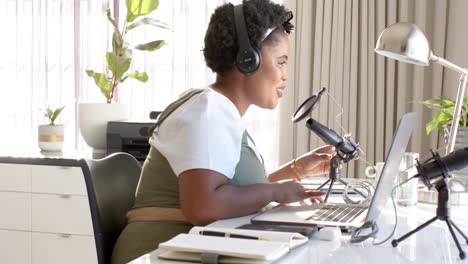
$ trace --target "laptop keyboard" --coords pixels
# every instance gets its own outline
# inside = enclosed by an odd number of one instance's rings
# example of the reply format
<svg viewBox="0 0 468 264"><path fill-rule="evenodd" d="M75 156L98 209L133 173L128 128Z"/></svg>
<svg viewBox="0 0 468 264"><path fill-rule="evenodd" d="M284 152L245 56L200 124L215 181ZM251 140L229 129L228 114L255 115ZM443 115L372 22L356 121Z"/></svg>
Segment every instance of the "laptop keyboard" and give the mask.
<svg viewBox="0 0 468 264"><path fill-rule="evenodd" d="M326 204L306 220L319 221L336 222L349 223L353 221L357 217L365 210L369 207L362 207L350 206L346 204Z"/></svg>

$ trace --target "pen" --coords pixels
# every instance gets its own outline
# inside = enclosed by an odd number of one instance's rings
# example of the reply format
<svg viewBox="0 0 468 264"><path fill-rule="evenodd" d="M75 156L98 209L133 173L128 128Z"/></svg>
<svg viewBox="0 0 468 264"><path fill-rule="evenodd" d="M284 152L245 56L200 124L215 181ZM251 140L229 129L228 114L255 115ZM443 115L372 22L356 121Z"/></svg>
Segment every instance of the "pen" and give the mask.
<svg viewBox="0 0 468 264"><path fill-rule="evenodd" d="M266 240L266 239L258 237L245 235L235 234L228 233L224 232L210 231L200 231L199 234L202 235L214 236L223 237L240 238L245 239L262 240Z"/></svg>

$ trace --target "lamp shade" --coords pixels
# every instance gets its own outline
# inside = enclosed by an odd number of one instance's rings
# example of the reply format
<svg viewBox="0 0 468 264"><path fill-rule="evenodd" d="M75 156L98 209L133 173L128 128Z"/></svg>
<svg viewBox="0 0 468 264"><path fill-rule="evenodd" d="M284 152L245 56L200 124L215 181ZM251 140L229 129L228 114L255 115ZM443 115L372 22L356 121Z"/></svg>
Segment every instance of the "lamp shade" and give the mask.
<svg viewBox="0 0 468 264"><path fill-rule="evenodd" d="M432 52L428 41L423 32L414 24L406 22L399 22L391 25L382 31L377 41L376 47L374 51L379 54L390 58L408 63L420 65L424 66L428 66L430 61Z"/></svg>

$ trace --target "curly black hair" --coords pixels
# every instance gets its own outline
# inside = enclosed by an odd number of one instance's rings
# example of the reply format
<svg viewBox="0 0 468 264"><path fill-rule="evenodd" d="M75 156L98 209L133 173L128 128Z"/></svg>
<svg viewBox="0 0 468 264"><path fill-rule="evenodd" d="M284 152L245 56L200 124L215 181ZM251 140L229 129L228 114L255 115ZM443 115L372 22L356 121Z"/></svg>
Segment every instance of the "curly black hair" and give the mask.
<svg viewBox="0 0 468 264"><path fill-rule="evenodd" d="M228 3L217 8L211 17L204 40L205 46L203 50L204 56L208 67L214 72L223 75L230 70L235 61L236 55L238 51L238 43L235 26L234 17L234 5ZM289 22L292 18L292 13L283 6L272 2L268 0L243 0L243 12L248 35L251 47L261 50L263 38L268 29L280 27L288 34L293 30L293 25Z"/></svg>

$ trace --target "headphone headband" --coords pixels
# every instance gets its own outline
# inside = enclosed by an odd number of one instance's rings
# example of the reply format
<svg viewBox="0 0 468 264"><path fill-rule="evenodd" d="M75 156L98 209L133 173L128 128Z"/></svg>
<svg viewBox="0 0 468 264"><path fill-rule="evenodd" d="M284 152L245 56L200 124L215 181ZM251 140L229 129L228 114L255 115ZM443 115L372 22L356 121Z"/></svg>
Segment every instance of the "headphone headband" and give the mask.
<svg viewBox="0 0 468 264"><path fill-rule="evenodd" d="M251 47L245 23L245 20L243 12L243 5L241 4L234 7L235 23L239 46L239 49L246 50L246 49L250 49L253 47Z"/></svg>
<svg viewBox="0 0 468 264"><path fill-rule="evenodd" d="M261 56L259 51L251 46L249 40L244 18L243 9L243 5L241 4L234 7L234 19L238 41L238 51L235 63L240 72L249 75L255 73L258 69L260 65L261 61Z"/></svg>

